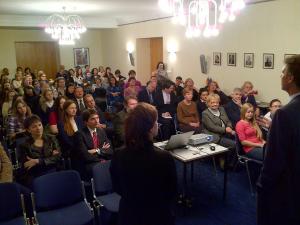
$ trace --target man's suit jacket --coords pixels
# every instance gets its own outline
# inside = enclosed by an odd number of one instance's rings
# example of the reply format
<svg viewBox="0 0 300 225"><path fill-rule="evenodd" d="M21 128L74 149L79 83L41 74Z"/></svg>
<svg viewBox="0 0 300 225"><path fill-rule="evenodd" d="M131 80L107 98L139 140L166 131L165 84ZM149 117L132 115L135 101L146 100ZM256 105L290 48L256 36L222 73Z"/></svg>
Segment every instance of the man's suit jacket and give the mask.
<svg viewBox="0 0 300 225"><path fill-rule="evenodd" d="M148 93L147 88L145 88L141 90L138 94L138 101L141 102L145 102L151 104L155 104L154 103L155 92L149 93L152 95L153 101L152 103L150 103L150 97Z"/></svg>
<svg viewBox="0 0 300 225"><path fill-rule="evenodd" d="M229 101L224 107L225 111L226 111L227 115L233 126L234 131L235 129L235 127L238 121L241 119L240 114L240 110L241 108L237 104L233 102L233 100Z"/></svg>
<svg viewBox="0 0 300 225"><path fill-rule="evenodd" d="M293 225L300 224L300 96L298 95L282 108L275 113L269 133L267 144L265 160L259 180L257 184L258 186L258 225L283 225Z"/></svg>
<svg viewBox="0 0 300 225"><path fill-rule="evenodd" d="M202 114L202 120L203 132L209 134L213 135L214 139L214 142L218 143L221 137L225 135L226 135L226 127L231 127L232 129L232 125L229 119L228 118L226 113L223 107L219 107L220 115L220 117L215 116L209 109L204 110ZM225 125L225 127L222 127L222 124L221 119Z"/></svg>
<svg viewBox="0 0 300 225"><path fill-rule="evenodd" d="M91 155L93 154L88 153L88 150L94 149L93 139L91 134L88 128L86 127L85 127L81 130L80 135L81 133L80 138L78 146L80 146L78 149L78 153L77 155L78 159L82 159L86 163L99 162L101 158L109 158L112 154L112 147L106 150L101 149L101 147L104 143L105 142L110 144L111 145L110 141L107 137L104 130L100 128L97 128L97 135L99 143L100 143L99 148L101 150L101 154L100 155L96 154Z"/></svg>
<svg viewBox="0 0 300 225"><path fill-rule="evenodd" d="M77 113L76 114L77 116L81 115L82 111L80 111L80 108L78 102L76 98L73 98L75 99L71 99L75 102L77 109ZM86 107L82 98L82 102L85 107L86 110Z"/></svg>
<svg viewBox="0 0 300 225"><path fill-rule="evenodd" d="M177 108L177 99L174 93L171 93L170 96L170 104L164 104L164 102L162 90L158 90L160 91L157 91L155 96L155 100L154 100L156 108L157 108L159 117L161 117L162 113L168 112L171 114L172 118L176 112Z"/></svg>

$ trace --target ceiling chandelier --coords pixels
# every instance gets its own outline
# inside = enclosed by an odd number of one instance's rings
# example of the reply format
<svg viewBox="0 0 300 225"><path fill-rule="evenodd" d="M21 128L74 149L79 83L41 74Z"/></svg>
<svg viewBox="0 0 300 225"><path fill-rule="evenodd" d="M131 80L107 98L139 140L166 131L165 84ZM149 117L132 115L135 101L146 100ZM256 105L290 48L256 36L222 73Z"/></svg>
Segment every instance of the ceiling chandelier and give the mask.
<svg viewBox="0 0 300 225"><path fill-rule="evenodd" d="M66 15L65 11L66 9L64 6L63 9L64 13L62 15L58 14L54 14L48 17L46 21L45 30L45 32L51 34L51 38L58 40L60 45L73 45L75 44L75 40L80 38L80 34L85 32L86 28L80 16L76 15Z"/></svg>
<svg viewBox="0 0 300 225"><path fill-rule="evenodd" d="M161 9L168 12L172 14L172 19L175 24L180 24L186 26L186 36L190 38L191 37L198 37L202 35L205 37L218 36L221 25L227 21L234 21L237 15L245 6L245 0L159 0L159 5Z"/></svg>

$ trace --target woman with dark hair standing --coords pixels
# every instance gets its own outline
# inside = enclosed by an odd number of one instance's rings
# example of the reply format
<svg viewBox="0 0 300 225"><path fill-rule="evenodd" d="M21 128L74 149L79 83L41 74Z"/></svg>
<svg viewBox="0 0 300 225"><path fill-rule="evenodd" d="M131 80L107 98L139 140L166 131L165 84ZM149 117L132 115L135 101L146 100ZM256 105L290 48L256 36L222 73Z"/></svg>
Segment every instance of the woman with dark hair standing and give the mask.
<svg viewBox="0 0 300 225"><path fill-rule="evenodd" d="M155 149L153 145L153 139L157 134L158 125L157 122L157 112L154 106L146 103L140 103L134 110L130 112L125 122L125 132L126 148L116 153L111 163L111 173L114 190L121 195L119 211L119 225L171 225L175 224L172 209L172 205L175 201L177 190L177 184L175 163L169 152Z"/></svg>

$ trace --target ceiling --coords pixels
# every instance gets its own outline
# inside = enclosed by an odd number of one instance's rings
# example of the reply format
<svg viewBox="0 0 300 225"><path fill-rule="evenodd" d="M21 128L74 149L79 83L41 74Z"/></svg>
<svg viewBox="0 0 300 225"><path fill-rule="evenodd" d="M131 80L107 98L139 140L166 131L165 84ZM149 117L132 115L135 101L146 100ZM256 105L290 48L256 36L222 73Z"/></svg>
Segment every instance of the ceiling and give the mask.
<svg viewBox="0 0 300 225"><path fill-rule="evenodd" d="M158 0L86 0L82 1L78 0L0 0L0 27L44 27L44 22L48 16L54 13L63 13L63 6L66 6L66 13L78 14L83 18L85 23L88 28L113 28L120 25L154 19L163 18L170 16L160 10L157 4ZM272 0L246 0L247 4L251 4L269 1L274 1Z"/></svg>

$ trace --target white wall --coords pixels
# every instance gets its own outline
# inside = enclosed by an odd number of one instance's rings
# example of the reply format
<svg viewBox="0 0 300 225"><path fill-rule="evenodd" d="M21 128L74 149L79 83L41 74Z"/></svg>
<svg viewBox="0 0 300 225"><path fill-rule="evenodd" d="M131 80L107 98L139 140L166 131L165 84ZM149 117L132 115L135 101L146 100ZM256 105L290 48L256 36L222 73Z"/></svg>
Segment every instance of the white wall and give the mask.
<svg viewBox="0 0 300 225"><path fill-rule="evenodd" d="M0 29L0 68L7 67L9 68L11 76L14 76L14 74L16 67L15 42L36 41L53 41L49 35L42 30L23 29ZM66 68L70 68L74 67L74 63L73 48L78 48L85 47L89 48L90 55L90 59L91 67L97 67L103 63L101 32L101 30L88 30L87 32L81 35L81 39L76 41L76 44L71 46L59 46L61 64L65 65Z"/></svg>
<svg viewBox="0 0 300 225"><path fill-rule="evenodd" d="M169 41L175 41L178 45L177 60L173 63L168 62L168 69L172 71L172 77L180 75L185 78L192 77L198 87L204 86L204 82L207 76L201 73L199 56L202 54L206 55L208 60L208 75L218 81L222 89L229 93L234 87L241 86L244 80L248 80L252 81L255 87L259 92L257 99L265 101L269 101L276 97L280 98L283 102L287 102L288 98L286 93L280 90L280 75L283 64L283 58L285 53L300 53L300 48L299 44L300 36L300 15L298 11L300 4L300 0L278 0L276 1L250 5L238 16L236 21L232 23L226 23L217 38L213 38L207 39L203 38L187 39L184 35L185 31L183 27L177 25L173 25L168 19L141 23L131 25L123 26L117 29L108 29L103 31L103 39L104 63L111 66L114 69L119 68L124 74L130 69L135 69L137 68L131 67L127 57L126 44L129 40L135 44L136 38L163 37L164 41L164 62L168 61L167 45ZM263 69L262 61L263 53L275 53L275 65L274 69ZM254 68L244 68L243 61L244 53L254 53L255 57L254 62ZM237 67L227 66L227 52L237 52ZM213 52L222 52L222 66L217 66L212 65L212 56Z"/></svg>

